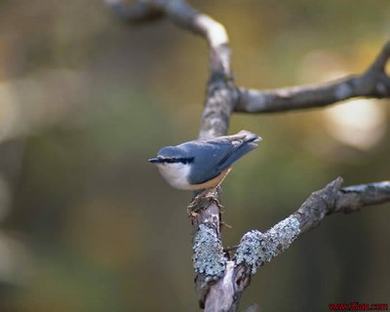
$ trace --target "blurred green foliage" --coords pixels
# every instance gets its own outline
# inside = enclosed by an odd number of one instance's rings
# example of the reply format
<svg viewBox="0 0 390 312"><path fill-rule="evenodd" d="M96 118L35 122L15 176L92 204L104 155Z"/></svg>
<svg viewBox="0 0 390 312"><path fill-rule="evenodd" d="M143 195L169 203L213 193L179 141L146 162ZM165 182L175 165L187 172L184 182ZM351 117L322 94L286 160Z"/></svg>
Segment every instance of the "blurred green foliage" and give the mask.
<svg viewBox="0 0 390 312"><path fill-rule="evenodd" d="M164 21L133 27L122 23L99 1L13 1L0 1L0 138L0 214L2 225L0 233L0 311L197 311L191 262L191 229L185 210L192 194L171 189L146 160L162 146L196 138L208 72L206 44L199 38ZM233 67L238 84L249 87L268 88L323 81L336 73L362 72L390 36L390 4L388 0L358 0L210 1L192 1L194 6L216 18L228 28L233 52ZM341 140L328 131L330 119L324 109L271 115L233 115L231 123L231 133L246 128L264 137L262 145L238 164L224 184L225 221L234 228L224 230L225 243L233 246L249 228L265 230L296 209L309 194L340 174L348 185L389 179L390 132L387 126L390 117L389 100L384 100L375 106L385 123L378 123L381 133L375 132L376 140L360 147ZM259 271L243 298L242 307L257 302L264 311L326 311L328 303L343 302L389 303L390 212L388 204L351 215L330 217L317 229L306 235L289 250Z"/></svg>

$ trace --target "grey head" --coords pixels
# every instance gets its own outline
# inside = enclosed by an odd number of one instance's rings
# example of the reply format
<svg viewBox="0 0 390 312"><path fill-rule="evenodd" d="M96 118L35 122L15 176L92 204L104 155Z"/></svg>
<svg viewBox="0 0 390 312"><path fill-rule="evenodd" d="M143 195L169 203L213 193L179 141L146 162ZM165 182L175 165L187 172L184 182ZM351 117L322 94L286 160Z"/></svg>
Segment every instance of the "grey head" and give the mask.
<svg viewBox="0 0 390 312"><path fill-rule="evenodd" d="M157 157L151 158L148 161L155 164L163 164L178 163L187 164L192 162L194 158L193 156L190 156L188 152L177 146L168 146L160 149L157 155Z"/></svg>

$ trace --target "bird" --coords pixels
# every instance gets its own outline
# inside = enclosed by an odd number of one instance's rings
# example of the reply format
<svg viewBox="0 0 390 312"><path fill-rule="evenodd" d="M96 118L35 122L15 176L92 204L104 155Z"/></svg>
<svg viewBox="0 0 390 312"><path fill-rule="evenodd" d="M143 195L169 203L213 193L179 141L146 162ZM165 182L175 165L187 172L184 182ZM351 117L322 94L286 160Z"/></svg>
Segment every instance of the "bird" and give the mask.
<svg viewBox="0 0 390 312"><path fill-rule="evenodd" d="M163 178L173 187L182 190L198 191L218 187L230 171L233 164L243 156L253 150L257 147L262 138L255 134L244 129L233 135L222 136L210 139L201 139L190 141L174 146L167 146L162 148L158 151L157 156L147 160L157 166Z"/></svg>

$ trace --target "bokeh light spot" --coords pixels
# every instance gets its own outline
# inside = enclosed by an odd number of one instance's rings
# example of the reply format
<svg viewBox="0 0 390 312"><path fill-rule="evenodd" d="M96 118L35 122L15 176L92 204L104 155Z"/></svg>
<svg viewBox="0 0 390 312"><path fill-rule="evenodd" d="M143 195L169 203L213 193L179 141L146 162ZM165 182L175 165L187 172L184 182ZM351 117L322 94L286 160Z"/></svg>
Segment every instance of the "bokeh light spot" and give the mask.
<svg viewBox="0 0 390 312"><path fill-rule="evenodd" d="M386 126L385 119L385 113L382 106L375 100L361 99L350 101L342 105L335 106L330 108L325 111L326 124L326 129L331 136L342 143L362 150L366 150L378 143L385 133Z"/></svg>

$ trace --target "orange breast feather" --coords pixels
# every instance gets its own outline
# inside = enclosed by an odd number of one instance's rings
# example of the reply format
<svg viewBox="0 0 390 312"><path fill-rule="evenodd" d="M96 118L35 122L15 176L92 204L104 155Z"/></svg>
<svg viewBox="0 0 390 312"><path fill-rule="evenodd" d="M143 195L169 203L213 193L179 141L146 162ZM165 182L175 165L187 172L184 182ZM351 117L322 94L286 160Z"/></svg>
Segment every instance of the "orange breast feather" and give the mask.
<svg viewBox="0 0 390 312"><path fill-rule="evenodd" d="M229 168L223 171L217 176L210 180L200 184L196 184L192 185L192 189L195 190L207 189L216 187L217 186L222 183L225 178L229 173L231 170L231 168Z"/></svg>

